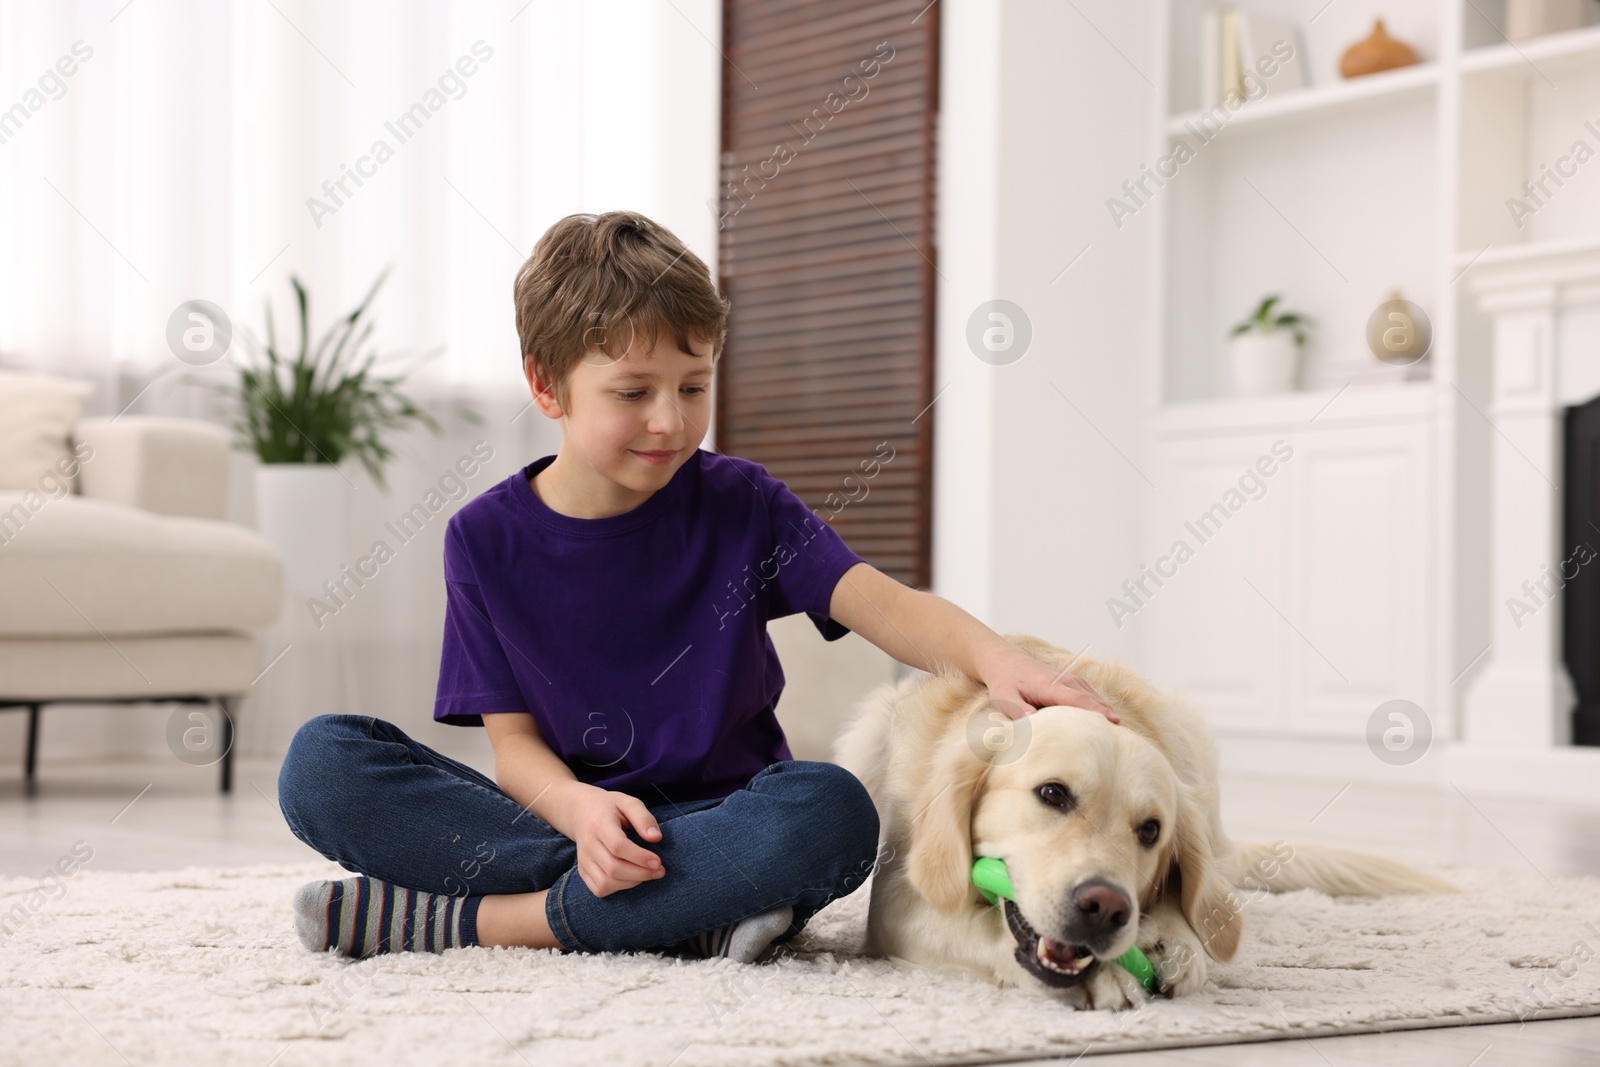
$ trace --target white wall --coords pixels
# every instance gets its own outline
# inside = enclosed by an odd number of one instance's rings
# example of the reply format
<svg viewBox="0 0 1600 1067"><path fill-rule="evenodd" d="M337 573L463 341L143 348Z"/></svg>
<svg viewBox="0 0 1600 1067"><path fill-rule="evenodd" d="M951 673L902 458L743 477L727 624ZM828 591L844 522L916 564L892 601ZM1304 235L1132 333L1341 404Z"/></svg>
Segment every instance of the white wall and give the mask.
<svg viewBox="0 0 1600 1067"><path fill-rule="evenodd" d="M934 591L955 601L1000 632L1021 630L1093 655L1133 656L1129 630L1117 632L1103 602L1137 571L1141 490L1140 399L1144 392L1148 214L1116 229L1103 204L1143 162L1152 95L1146 5L1089 1L1067 6L1048 0L1011 0L1003 5L958 0L942 5L943 28L939 232L938 386L952 386L937 403ZM981 362L966 345L966 320L981 302L998 297L1022 306L1032 324L1032 345L1018 361L1002 367Z"/></svg>
<svg viewBox="0 0 1600 1067"><path fill-rule="evenodd" d="M999 139L1001 14L998 5L958 0L941 5L940 106L936 181L936 358L934 418L934 467L932 591L951 600L992 626L994 405L996 369L974 357L964 338L972 308L997 295L1000 153Z"/></svg>

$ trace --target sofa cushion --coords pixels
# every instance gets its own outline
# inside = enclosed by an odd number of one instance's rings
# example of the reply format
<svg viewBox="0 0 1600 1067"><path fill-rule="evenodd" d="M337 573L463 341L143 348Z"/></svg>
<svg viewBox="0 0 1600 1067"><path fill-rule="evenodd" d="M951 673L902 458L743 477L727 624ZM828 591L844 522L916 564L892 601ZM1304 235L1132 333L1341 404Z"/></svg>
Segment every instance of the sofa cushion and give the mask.
<svg viewBox="0 0 1600 1067"><path fill-rule="evenodd" d="M11 369L0 369L0 490L38 489L50 493L56 480L64 482L69 492L74 490L75 467L69 437L83 407L94 391L92 383Z"/></svg>
<svg viewBox="0 0 1600 1067"><path fill-rule="evenodd" d="M217 520L162 515L80 496L0 491L0 627L0 636L49 636L188 633L270 626L281 609L282 558L276 548L250 528Z"/></svg>
<svg viewBox="0 0 1600 1067"><path fill-rule="evenodd" d="M126 415L116 418L80 418L74 435L80 460L79 490L84 496L167 515L222 519L228 516L231 452L228 435L221 427L198 419Z"/></svg>
<svg viewBox="0 0 1600 1067"><path fill-rule="evenodd" d="M116 636L9 638L0 641L0 698L11 700L78 700L138 698L147 699L191 695L224 695L248 692L264 666L254 637L230 633L188 635Z"/></svg>

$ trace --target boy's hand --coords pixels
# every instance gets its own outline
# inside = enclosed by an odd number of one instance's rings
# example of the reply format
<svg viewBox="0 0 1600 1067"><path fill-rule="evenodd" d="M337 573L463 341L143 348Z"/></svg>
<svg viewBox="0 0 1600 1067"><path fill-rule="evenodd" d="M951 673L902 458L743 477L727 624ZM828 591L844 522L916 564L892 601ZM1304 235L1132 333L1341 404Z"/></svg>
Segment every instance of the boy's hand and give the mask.
<svg viewBox="0 0 1600 1067"><path fill-rule="evenodd" d="M1034 713L1039 707L1074 706L1101 713L1113 724L1121 720L1085 680L1075 675L1058 671L1010 645L1014 654L1002 656L988 665L982 678L996 707L1012 719Z"/></svg>
<svg viewBox="0 0 1600 1067"><path fill-rule="evenodd" d="M575 783L566 801L565 819L577 848L579 875L597 898L665 875L660 859L651 852L629 839L625 831L630 826L646 841L660 841L661 833L658 823L642 801L626 793L605 790L585 783Z"/></svg>

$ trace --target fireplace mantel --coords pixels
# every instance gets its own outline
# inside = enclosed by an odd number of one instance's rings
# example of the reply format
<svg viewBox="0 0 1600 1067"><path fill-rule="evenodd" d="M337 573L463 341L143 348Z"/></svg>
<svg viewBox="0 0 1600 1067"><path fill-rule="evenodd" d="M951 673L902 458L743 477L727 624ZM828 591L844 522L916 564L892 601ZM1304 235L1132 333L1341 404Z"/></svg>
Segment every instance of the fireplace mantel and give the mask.
<svg viewBox="0 0 1600 1067"><path fill-rule="evenodd" d="M1570 746L1570 715L1576 697L1562 657L1560 588L1548 577L1573 547L1561 545L1563 408L1600 395L1600 240L1499 249L1479 256L1465 276L1477 306L1492 322L1490 393L1484 405L1467 398L1491 424L1489 479L1491 641L1463 701L1459 737L1444 753L1447 778L1500 783L1514 791L1600 800L1600 749ZM1513 599L1534 611L1513 611Z"/></svg>

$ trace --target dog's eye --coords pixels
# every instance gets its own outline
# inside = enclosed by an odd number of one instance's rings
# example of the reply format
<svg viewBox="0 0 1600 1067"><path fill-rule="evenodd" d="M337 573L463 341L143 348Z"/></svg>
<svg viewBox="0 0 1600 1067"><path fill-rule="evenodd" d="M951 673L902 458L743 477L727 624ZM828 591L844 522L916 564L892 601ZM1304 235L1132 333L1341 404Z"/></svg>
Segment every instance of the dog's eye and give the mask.
<svg viewBox="0 0 1600 1067"><path fill-rule="evenodd" d="M1149 819L1139 826L1137 832L1140 843L1146 847L1153 846L1159 838L1160 832L1160 824L1158 820Z"/></svg>
<svg viewBox="0 0 1600 1067"><path fill-rule="evenodd" d="M1038 787L1036 793L1042 801L1053 806L1064 809L1070 807L1073 803L1073 797L1069 789L1060 783L1048 782Z"/></svg>

